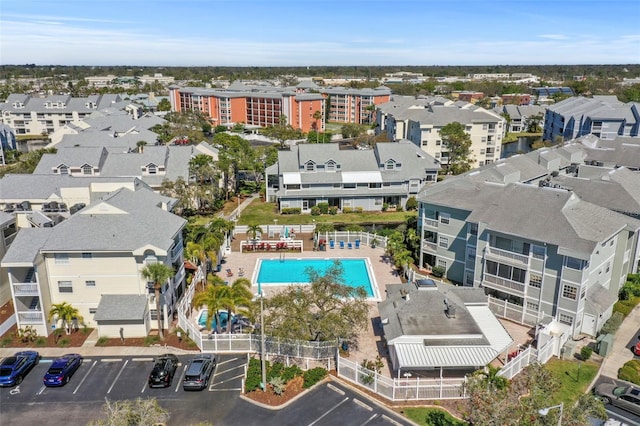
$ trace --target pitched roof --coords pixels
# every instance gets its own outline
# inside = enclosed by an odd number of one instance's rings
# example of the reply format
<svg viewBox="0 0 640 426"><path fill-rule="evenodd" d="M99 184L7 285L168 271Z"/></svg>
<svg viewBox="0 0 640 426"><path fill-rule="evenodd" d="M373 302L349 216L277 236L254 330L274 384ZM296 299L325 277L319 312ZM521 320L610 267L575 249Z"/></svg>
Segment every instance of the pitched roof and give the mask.
<svg viewBox="0 0 640 426"><path fill-rule="evenodd" d="M135 321L140 321L145 319L145 314L148 306L147 295L107 295L102 295L97 309L93 319L98 322L103 321L116 321L120 322Z"/></svg>

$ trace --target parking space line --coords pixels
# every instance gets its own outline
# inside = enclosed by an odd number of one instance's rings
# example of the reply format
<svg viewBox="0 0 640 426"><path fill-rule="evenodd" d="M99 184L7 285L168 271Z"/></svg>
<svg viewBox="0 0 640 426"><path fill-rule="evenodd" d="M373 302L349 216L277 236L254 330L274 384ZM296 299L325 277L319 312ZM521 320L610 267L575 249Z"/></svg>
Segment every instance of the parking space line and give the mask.
<svg viewBox="0 0 640 426"><path fill-rule="evenodd" d="M219 363L218 364L218 365L222 365L233 361L238 360L238 358L231 358L233 359L226 360Z"/></svg>
<svg viewBox="0 0 640 426"><path fill-rule="evenodd" d="M363 426L369 423L378 416L377 412L376 414L374 414L363 423L362 424L361 426Z"/></svg>
<svg viewBox="0 0 640 426"><path fill-rule="evenodd" d="M399 426L401 426L401 423L398 422L391 418L385 414L383 414L382 417L385 420L389 422L394 425Z"/></svg>
<svg viewBox="0 0 640 426"><path fill-rule="evenodd" d="M342 390L338 388L330 383L326 386L330 389L342 395L345 395L345 391Z"/></svg>
<svg viewBox="0 0 640 426"><path fill-rule="evenodd" d="M349 397L345 397L342 401L335 405L334 407L327 411L321 416L311 423L310 422L309 426L312 426L316 424L322 419L328 415L333 411L336 409L345 402L349 400L350 399Z"/></svg>
<svg viewBox="0 0 640 426"><path fill-rule="evenodd" d="M208 390L211 392L225 392L229 391L236 392L243 390L240 388L236 388L218 389L211 389L211 386Z"/></svg>
<svg viewBox="0 0 640 426"><path fill-rule="evenodd" d="M112 390L116 383L123 371L127 364L128 364L129 360L126 360L122 366L116 377L113 382L110 388L108 389L107 394L110 394L111 390Z"/></svg>
<svg viewBox="0 0 640 426"><path fill-rule="evenodd" d="M74 391L73 394L76 394L79 389L84 382L87 378L90 373L97 363L98 362L96 359L92 365L83 378Z"/></svg>
<svg viewBox="0 0 640 426"><path fill-rule="evenodd" d="M231 381L235 380L239 378L244 377L244 374L241 374L234 377L214 383L210 386L214 386L218 385Z"/></svg>
<svg viewBox="0 0 640 426"><path fill-rule="evenodd" d="M141 391L141 393L144 393L147 387L148 383L148 381L145 381L145 382Z"/></svg>
<svg viewBox="0 0 640 426"><path fill-rule="evenodd" d="M185 365L182 372L179 377L180 377L180 379L176 385L175 392L177 393L181 383L183 382L185 374L186 374L186 365Z"/></svg>
<svg viewBox="0 0 640 426"><path fill-rule="evenodd" d="M107 358L103 359L100 359L101 362L121 362L122 360L122 358Z"/></svg>
<svg viewBox="0 0 640 426"><path fill-rule="evenodd" d="M354 402L358 405L359 405L364 408L368 410L368 411L372 411L373 409L373 408L363 402L359 400L354 398Z"/></svg>
<svg viewBox="0 0 640 426"><path fill-rule="evenodd" d="M634 424L635 420L630 418L628 418L621 414L610 410L605 408L605 410L609 416L610 417L616 416L626 422L631 422L628 424Z"/></svg>
<svg viewBox="0 0 640 426"><path fill-rule="evenodd" d="M240 365L226 370L220 371L216 371L216 374L215 372L214 376L218 374L222 374L227 372L235 370L235 369L244 368L244 365Z"/></svg>
<svg viewBox="0 0 640 426"><path fill-rule="evenodd" d="M134 362L149 362L155 360L152 358L132 358L131 361Z"/></svg>
<svg viewBox="0 0 640 426"><path fill-rule="evenodd" d="M43 385L40 389L39 392L36 393L36 395L41 395L46 388L47 387Z"/></svg>

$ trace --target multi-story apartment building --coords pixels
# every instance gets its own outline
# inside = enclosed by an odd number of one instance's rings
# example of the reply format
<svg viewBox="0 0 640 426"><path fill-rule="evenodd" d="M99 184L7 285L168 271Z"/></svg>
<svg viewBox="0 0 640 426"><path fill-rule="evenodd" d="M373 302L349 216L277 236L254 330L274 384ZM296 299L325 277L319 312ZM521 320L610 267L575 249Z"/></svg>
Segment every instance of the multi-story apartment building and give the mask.
<svg viewBox="0 0 640 426"><path fill-rule="evenodd" d="M391 101L380 106L378 110L377 133L386 132L389 139L394 140L406 138L444 165L448 164L449 160L448 150L442 143L440 129L448 124L455 122L461 123L471 138L470 158L472 167L476 167L492 163L500 158L501 145L506 127L506 120L498 114L465 102L454 102L441 98L412 99L407 97L394 97Z"/></svg>
<svg viewBox="0 0 640 426"><path fill-rule="evenodd" d="M545 124L543 136L544 140L554 141L560 137L564 140L570 140L585 135L592 134L602 139L614 139L619 136L640 137L640 109L638 103L622 103L614 96L594 96L593 98L575 97L569 98L547 108L545 118Z"/></svg>
<svg viewBox="0 0 640 426"><path fill-rule="evenodd" d="M331 122L342 123L371 124L375 121L376 116L375 111L376 106L390 101L391 91L387 88L383 86L373 89L326 88L318 89L328 99L328 116L327 120Z"/></svg>
<svg viewBox="0 0 640 426"><path fill-rule="evenodd" d="M495 111L500 114L506 114L509 118L507 124L508 125L507 132L514 133L527 132L530 124L532 124L534 119L540 128L544 128L545 107L534 105L515 105L509 104L496 108Z"/></svg>
<svg viewBox="0 0 640 426"><path fill-rule="evenodd" d="M619 290L628 273L637 271L640 252L638 241L640 233L640 196L636 188L640 187L640 175L625 169L601 169L596 176L593 166L587 166L589 153L579 143L556 149L547 149L513 157L426 188L420 195L419 226L422 239L420 264L427 268L436 266L444 269L447 278L464 285L484 288L486 293L509 304L509 318L533 325L544 319L553 318L574 337L581 333L594 336L610 316Z"/></svg>
<svg viewBox="0 0 640 426"><path fill-rule="evenodd" d="M503 105L518 105L523 106L531 104L531 94L524 94L502 94L501 98Z"/></svg>
<svg viewBox="0 0 640 426"><path fill-rule="evenodd" d="M277 163L267 168L265 173L267 185L266 191L267 201L278 202L280 210L287 208L300 208L303 213L310 213L312 208L320 203L327 203L344 211L348 208L369 211L381 211L385 205L404 207L408 198L416 195L427 183L436 181L439 164L431 157L407 141L397 143L377 143L373 149L361 150L347 149L341 150L338 144L303 144L291 147L290 151L279 151Z"/></svg>
<svg viewBox="0 0 640 426"><path fill-rule="evenodd" d="M40 98L25 94L10 94L5 103L0 103L0 111L2 123L12 128L16 135L47 135L70 123L78 123L95 111L114 106L123 100L118 94L94 95L84 98L75 98L69 95L57 95Z"/></svg>
<svg viewBox="0 0 640 426"><path fill-rule="evenodd" d="M267 86L247 86L237 82L225 89L213 89L170 86L170 99L173 111L191 111L196 110L201 112L210 119L213 125L232 125L238 123L263 127L279 125L281 116L285 116L289 125L305 132L313 130L324 131L325 99L321 94L308 92L302 89ZM321 118L314 118L315 112L320 112Z"/></svg>
<svg viewBox="0 0 640 426"><path fill-rule="evenodd" d="M162 309L161 316L166 319L170 318L176 302L185 288L182 231L187 221L171 213L175 200L159 195L147 188L142 187L135 191L123 188L97 198L90 204L55 226L20 229L0 264L6 269L16 314L18 328L32 325L40 335L47 336L51 331L55 321L48 318L52 304L66 302L77 308L87 326L103 328L102 335L113 333L113 327L100 323L99 319L112 318L113 312L99 312L108 307L116 296L130 296L137 303L120 305L120 319L128 319L123 332L127 336L145 336L154 323L157 313L153 284L146 281L141 274L142 269L150 263L162 262L174 269L174 275L162 284L160 305ZM70 180L86 180L66 177Z"/></svg>

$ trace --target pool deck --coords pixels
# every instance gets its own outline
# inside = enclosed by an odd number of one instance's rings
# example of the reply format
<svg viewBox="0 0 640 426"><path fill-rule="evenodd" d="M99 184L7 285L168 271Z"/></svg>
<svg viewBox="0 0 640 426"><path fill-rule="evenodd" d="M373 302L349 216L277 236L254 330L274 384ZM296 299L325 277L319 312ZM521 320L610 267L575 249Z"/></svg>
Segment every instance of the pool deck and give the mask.
<svg viewBox="0 0 640 426"><path fill-rule="evenodd" d="M401 278L397 275L393 266L389 261L385 261L384 250L363 245L359 249L337 248L332 249L328 248L324 251L313 251L313 240L311 234L297 234L295 239L304 240L304 252L286 253L284 258L368 258L377 284L377 291L381 298L385 298L385 284L401 284ZM240 253L240 241L246 239L244 235L240 234L233 240L231 253L227 254L221 270L218 274L223 280L232 282L240 277L239 272L241 267L244 271L244 277L250 280L257 275L257 259L278 259L278 253L258 253L248 252ZM379 355L385 359L386 351L383 347L380 327L375 326L379 320L377 301L370 301L370 320L366 330L361 331L357 348L351 348L349 359L356 361L361 361L365 359L373 360ZM267 297L278 291L282 286L266 285L261 287ZM252 281L252 292L258 293L257 284ZM226 269L231 269L233 276L227 276ZM383 373L390 374L386 364Z"/></svg>

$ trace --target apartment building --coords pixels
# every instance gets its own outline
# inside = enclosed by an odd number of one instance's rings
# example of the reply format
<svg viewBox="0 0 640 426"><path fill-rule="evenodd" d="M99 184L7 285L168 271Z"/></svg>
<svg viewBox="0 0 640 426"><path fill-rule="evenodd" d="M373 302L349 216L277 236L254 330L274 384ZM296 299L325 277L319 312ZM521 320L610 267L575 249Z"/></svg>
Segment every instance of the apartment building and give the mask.
<svg viewBox="0 0 640 426"><path fill-rule="evenodd" d="M8 281L15 308L18 328L32 325L40 335L50 335L55 321L48 319L51 305L66 302L78 309L88 327L97 327L102 335L113 337L113 300L132 300L136 303L121 303L119 315L128 322L120 322L126 337L145 336L154 323L157 313L153 284L146 281L141 275L142 269L149 263L163 262L174 269L174 275L161 286L161 317L166 320L171 317L176 302L185 288L182 231L187 221L171 213L175 200L157 194L144 186L134 190L124 188L93 198L93 202L54 226L21 228L0 264L8 273ZM86 180L67 177L66 179L87 182Z"/></svg>
<svg viewBox="0 0 640 426"><path fill-rule="evenodd" d="M547 108L545 118L545 124L543 136L544 140L554 141L558 138L565 140L571 140L585 135L592 134L602 139L614 139L618 136L634 137L640 137L640 109L637 103L622 103L614 96L594 96L593 98L577 97L569 98Z"/></svg>
<svg viewBox="0 0 640 426"><path fill-rule="evenodd" d="M540 128L544 128L544 119L546 110L544 107L535 105L518 105L508 104L501 107L496 108L495 112L499 114L506 114L510 118L506 121L508 126L507 131L513 133L528 132L529 126L535 122Z"/></svg>
<svg viewBox="0 0 640 426"><path fill-rule="evenodd" d="M16 135L47 135L70 123L77 123L87 117L94 112L108 107L112 107L124 100L118 94L94 95L83 98L75 98L69 95L55 95L42 98L24 94L11 94L4 103L0 103L0 112L2 123L12 128Z"/></svg>
<svg viewBox="0 0 640 426"><path fill-rule="evenodd" d="M266 198L272 202L278 202L280 210L287 208L300 208L303 213L310 213L312 208L320 203L326 203L341 210L361 208L366 211L381 211L385 205L391 207L404 207L408 198L416 195L426 184L437 181L437 173L440 167L434 159L408 141L403 141L398 143L377 143L373 149L362 150L348 149L340 149L338 144L303 144L291 147L290 151L278 151L278 162L266 169Z"/></svg>
<svg viewBox="0 0 640 426"><path fill-rule="evenodd" d="M319 89L323 96L325 96L328 102L328 116L327 120L331 122L342 123L371 124L375 122L375 108L379 105L390 101L391 91L387 87L381 86L374 89L326 88Z"/></svg>
<svg viewBox="0 0 640 426"><path fill-rule="evenodd" d="M281 115L285 116L288 124L305 132L315 130L324 131L325 99L321 94L294 88L283 88L271 86L250 86L235 82L226 89L213 89L170 86L170 99L173 111L199 111L209 118L213 125L232 125L237 123L265 127L279 125ZM316 112L321 112L321 119L313 118Z"/></svg>
<svg viewBox="0 0 640 426"><path fill-rule="evenodd" d="M575 337L582 333L595 336L612 312L613 305L628 273L637 271L640 258L639 238L640 232L640 175L625 168L611 169L601 168L598 174L589 163L589 152L578 142L555 149L546 149L512 157L426 188L419 196L419 229L422 239L420 264L427 269L436 266L442 268L449 279L466 286L482 287L495 303L492 308L515 321L533 325L553 318L571 336Z"/></svg>
<svg viewBox="0 0 640 426"><path fill-rule="evenodd" d="M384 104L379 107L377 133L386 132L389 140L408 139L444 165L448 164L449 160L448 150L442 143L440 135L440 129L448 124L455 122L461 123L470 137L472 142L470 156L472 168L495 162L500 158L501 146L506 128L506 120L495 112L486 110L466 102L455 102L439 97L420 98L400 97L394 96L390 102Z"/></svg>

